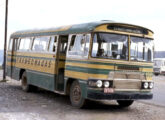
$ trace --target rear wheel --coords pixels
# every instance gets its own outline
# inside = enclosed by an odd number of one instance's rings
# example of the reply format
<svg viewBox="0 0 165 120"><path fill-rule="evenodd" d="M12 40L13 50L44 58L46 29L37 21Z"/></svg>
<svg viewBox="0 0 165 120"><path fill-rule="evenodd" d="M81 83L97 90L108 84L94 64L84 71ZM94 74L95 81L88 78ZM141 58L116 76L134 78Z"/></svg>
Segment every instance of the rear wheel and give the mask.
<svg viewBox="0 0 165 120"><path fill-rule="evenodd" d="M117 100L118 103L120 107L128 107L133 104L134 100Z"/></svg>
<svg viewBox="0 0 165 120"><path fill-rule="evenodd" d="M25 71L24 71L21 78L21 82L22 90L26 92L36 92L38 88L36 86L30 85L28 84L27 80L27 76Z"/></svg>
<svg viewBox="0 0 165 120"><path fill-rule="evenodd" d="M25 70L22 75L21 82L22 90L26 92L29 92L30 91L30 87L27 82L27 78Z"/></svg>
<svg viewBox="0 0 165 120"><path fill-rule="evenodd" d="M82 96L82 91L78 82L79 81L74 81L71 86L70 91L70 99L72 106L79 108L85 107L84 106L86 101Z"/></svg>

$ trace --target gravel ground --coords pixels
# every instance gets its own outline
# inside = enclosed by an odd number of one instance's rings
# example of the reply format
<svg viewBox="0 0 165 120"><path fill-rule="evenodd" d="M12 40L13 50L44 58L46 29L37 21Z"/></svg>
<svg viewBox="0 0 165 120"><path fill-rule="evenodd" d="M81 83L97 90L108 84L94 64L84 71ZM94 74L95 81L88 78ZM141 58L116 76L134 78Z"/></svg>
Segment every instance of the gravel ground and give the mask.
<svg viewBox="0 0 165 120"><path fill-rule="evenodd" d="M164 75L160 75L158 76L153 76L154 83L154 87L153 92L152 90L154 97L153 95L153 99L145 101L142 102L146 102L151 104L155 104L160 106L164 106L165 108L165 76Z"/></svg>
<svg viewBox="0 0 165 120"><path fill-rule="evenodd" d="M36 92L31 93L27 93L23 92L20 86L20 82L12 80L10 80L5 83L4 82L0 82L0 120L60 120L95 120L146 120L164 120L165 116L165 107L136 101L131 107L123 109L119 108L115 101L110 102L108 101L100 102L94 102L90 103L88 108L84 109L77 109L71 106L70 104L69 97L65 96L58 95L54 93L43 90L40 90Z"/></svg>

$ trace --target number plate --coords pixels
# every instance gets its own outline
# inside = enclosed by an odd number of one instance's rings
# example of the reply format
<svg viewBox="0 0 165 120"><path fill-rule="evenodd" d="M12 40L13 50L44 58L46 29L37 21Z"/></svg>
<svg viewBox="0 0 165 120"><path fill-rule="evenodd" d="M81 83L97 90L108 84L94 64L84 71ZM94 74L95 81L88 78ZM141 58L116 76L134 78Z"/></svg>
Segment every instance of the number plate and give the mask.
<svg viewBox="0 0 165 120"><path fill-rule="evenodd" d="M104 93L113 93L114 91L114 89L112 88L104 88Z"/></svg>

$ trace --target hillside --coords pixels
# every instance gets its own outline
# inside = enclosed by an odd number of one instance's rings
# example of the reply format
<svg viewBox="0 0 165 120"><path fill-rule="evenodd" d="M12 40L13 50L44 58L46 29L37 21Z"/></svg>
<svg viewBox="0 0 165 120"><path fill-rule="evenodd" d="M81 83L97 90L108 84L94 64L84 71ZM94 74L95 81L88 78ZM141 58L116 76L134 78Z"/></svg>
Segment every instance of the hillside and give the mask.
<svg viewBox="0 0 165 120"><path fill-rule="evenodd" d="M165 51L155 51L154 56L154 58L165 58Z"/></svg>
<svg viewBox="0 0 165 120"><path fill-rule="evenodd" d="M3 50L0 50L0 66L3 62Z"/></svg>

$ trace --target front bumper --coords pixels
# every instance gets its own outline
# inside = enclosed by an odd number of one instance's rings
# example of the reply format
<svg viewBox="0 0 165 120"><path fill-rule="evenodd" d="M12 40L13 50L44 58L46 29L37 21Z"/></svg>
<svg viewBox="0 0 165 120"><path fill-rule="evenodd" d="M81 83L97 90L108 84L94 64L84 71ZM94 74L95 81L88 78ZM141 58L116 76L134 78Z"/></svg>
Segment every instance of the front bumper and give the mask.
<svg viewBox="0 0 165 120"><path fill-rule="evenodd" d="M145 93L137 92L138 93L132 92L126 92L110 93L106 94L108 93L103 93L99 92L101 93L91 91L87 93L87 97L88 99L99 100L131 100L146 99L151 99L153 98L153 94L151 93L147 93L149 92Z"/></svg>

